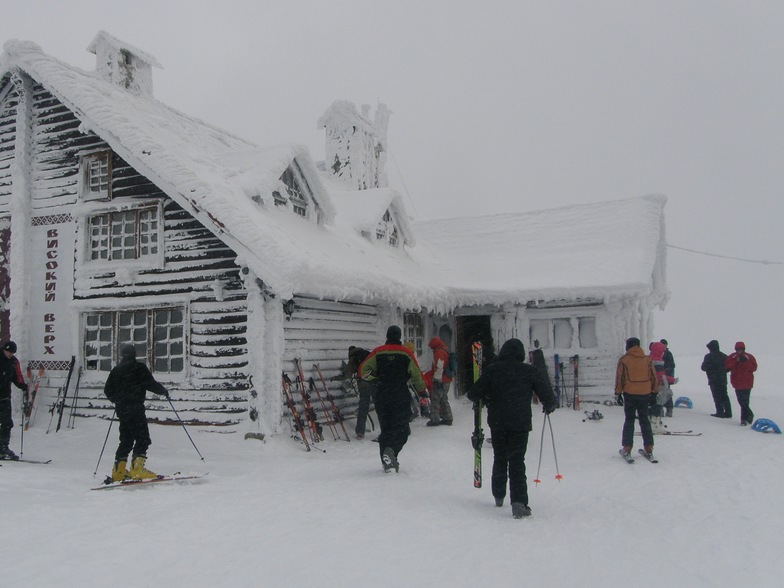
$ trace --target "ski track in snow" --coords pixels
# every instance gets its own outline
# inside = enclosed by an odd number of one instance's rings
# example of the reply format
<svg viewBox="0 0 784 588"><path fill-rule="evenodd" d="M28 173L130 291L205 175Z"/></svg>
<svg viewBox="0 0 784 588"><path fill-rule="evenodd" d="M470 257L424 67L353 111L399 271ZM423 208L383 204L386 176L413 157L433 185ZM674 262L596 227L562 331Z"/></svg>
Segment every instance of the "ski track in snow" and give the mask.
<svg viewBox="0 0 784 588"><path fill-rule="evenodd" d="M201 462L180 426L153 426L149 467L160 473L210 473L202 482L91 492L109 471L118 436L113 428L97 476L92 476L109 423L79 418L74 429L47 434L40 421L25 434L25 458L53 458L49 465L3 463L0 473L4 532L0 538L4 562L2 586L105 586L109 579L133 574L135 586L304 586L313 584L378 586L471 586L517 582L555 586L739 586L777 586L784 569L779 546L784 514L778 506L784 475L781 435L756 433L732 420L711 419L712 402L697 358L678 357L678 395L693 399L695 409L676 408L674 418L664 420L671 429L703 431L702 437L655 437L658 465L639 458L629 466L617 455L623 415L620 407L584 403L579 412L565 407L551 415L562 481L557 481L549 429L545 431L540 485L535 485L543 414L536 405L527 458L531 519L513 520L509 503L496 509L489 489L493 448L486 442L483 451L484 488L472 488L471 410L468 401L451 399L456 425L429 429L424 418L412 423L412 436L400 456L401 473L383 473L371 430L364 441L331 440L317 444L328 452L308 452L286 433L263 442L243 439L243 432L217 435L195 426L189 430L206 461ZM777 385L782 371L763 357L751 404L758 418L784 422ZM583 422L584 410L599 409L605 419ZM19 426L13 430L12 448L19 448ZM351 435L354 421L345 423Z"/></svg>

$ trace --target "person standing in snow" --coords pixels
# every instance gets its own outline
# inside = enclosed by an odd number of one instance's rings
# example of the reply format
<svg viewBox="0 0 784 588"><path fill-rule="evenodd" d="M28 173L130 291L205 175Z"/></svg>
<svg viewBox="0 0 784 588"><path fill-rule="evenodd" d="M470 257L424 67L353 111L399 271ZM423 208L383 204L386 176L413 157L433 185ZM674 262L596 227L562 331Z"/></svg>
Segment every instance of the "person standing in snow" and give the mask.
<svg viewBox="0 0 784 588"><path fill-rule="evenodd" d="M700 369L706 373L709 387L712 395L716 410L711 416L719 418L732 418L732 413L731 404L727 390L727 370L725 363L727 359L727 355L720 351L718 340L712 340L705 346L709 349L709 353L705 355Z"/></svg>
<svg viewBox="0 0 784 588"><path fill-rule="evenodd" d="M12 382L18 388L27 393L28 387L23 377L19 361L16 357L17 346L14 341L9 340L3 344L0 356L0 460L19 460L18 456L9 448L11 430L14 425L12 417L11 386Z"/></svg>
<svg viewBox="0 0 784 588"><path fill-rule="evenodd" d="M752 425L754 418L754 414L750 407L750 396L754 381L754 373L757 369L757 363L755 357L745 351L745 343L740 341L735 344L735 352L725 359L725 367L730 373L730 381L735 391L737 400L740 407L741 415L740 414L741 425Z"/></svg>
<svg viewBox="0 0 784 588"><path fill-rule="evenodd" d="M445 374L445 369L449 360L449 350L445 343L438 337L433 337L429 343L433 356L433 362L430 372L432 376L432 388L430 396L430 419L426 426L453 425L453 417L448 398L449 386L452 379Z"/></svg>
<svg viewBox="0 0 784 588"><path fill-rule="evenodd" d="M343 376L348 379L355 377L357 381L357 387L359 398L355 429L355 433L356 439L361 440L364 438L369 409L374 386L371 382L364 380L359 372L359 368L370 352L362 347L350 346L348 350L348 362L345 366Z"/></svg>
<svg viewBox="0 0 784 588"><path fill-rule="evenodd" d="M131 344L123 344L120 350L120 363L111 370L104 387L105 396L114 404L119 423L119 443L112 472L112 481L122 481L126 479L147 479L156 478L157 474L145 468L147 450L151 443L144 403L147 390L168 398L169 394L166 388L155 380L147 366L137 361L135 347ZM132 453L132 463L130 471L126 469L128 457Z"/></svg>
<svg viewBox="0 0 784 588"><path fill-rule="evenodd" d="M670 379L669 382L674 384L673 380L675 377L675 363L673 355L668 346L668 341L665 339L661 339L660 343L664 345L665 349L662 357L664 368L664 374ZM674 405L673 403L672 394L670 394L669 399L664 405L667 417L672 417Z"/></svg>
<svg viewBox="0 0 784 588"><path fill-rule="evenodd" d="M525 460L529 434L532 429L532 404L533 394L537 395L542 404L544 412L550 415L557 407L557 401L549 385L544 382L541 372L535 367L524 362L526 357L523 342L513 337L504 343L496 359L488 364L484 364L482 374L469 390L468 397L473 402L482 402L487 408L487 422L491 432L494 461L492 469L491 487L497 508L503 506L508 484L513 517L520 518L530 516Z"/></svg>
<svg viewBox="0 0 784 588"><path fill-rule="evenodd" d="M649 406L649 418L653 434L661 434L666 433L666 428L661 421L668 403L671 407L673 394L670 385L676 383L677 379L671 376L667 375L665 371L666 361L663 359L666 351L665 345L660 342L652 342L649 348L649 356L652 361L657 377L658 385L657 402Z"/></svg>
<svg viewBox="0 0 784 588"><path fill-rule="evenodd" d="M360 371L363 380L376 383L375 407L379 422L380 432L378 439L381 460L385 472L400 471L398 458L411 432L409 423L411 415L408 381L412 382L417 392L421 394L425 391L425 385L420 368L412 352L402 345L401 338L402 334L399 326L393 325L387 329L385 344L374 349L361 365Z"/></svg>
<svg viewBox="0 0 784 588"><path fill-rule="evenodd" d="M618 361L616 370L615 391L617 403L624 407L625 419L622 432L622 448L620 452L625 458L630 458L633 446L635 419L638 419L643 439L644 451L651 457L653 453L654 442L649 417L649 406L656 404L656 400L658 388L658 379L651 358L646 356L640 345L640 340L634 336L626 340L626 352Z"/></svg>

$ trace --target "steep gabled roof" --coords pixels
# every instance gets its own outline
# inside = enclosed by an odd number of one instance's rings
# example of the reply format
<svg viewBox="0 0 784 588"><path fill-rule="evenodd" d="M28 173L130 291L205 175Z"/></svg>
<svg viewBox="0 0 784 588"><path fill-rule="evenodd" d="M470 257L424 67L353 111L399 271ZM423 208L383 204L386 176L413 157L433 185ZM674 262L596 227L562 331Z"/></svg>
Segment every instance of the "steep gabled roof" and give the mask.
<svg viewBox="0 0 784 588"><path fill-rule="evenodd" d="M644 197L572 206L526 213L432 220L415 223L420 255L427 250L438 259L446 281L460 304L518 302L542 300L612 299L621 296L651 296L653 304L665 304L667 295L664 273L666 254L663 209L667 199L659 194Z"/></svg>
<svg viewBox="0 0 784 588"><path fill-rule="evenodd" d="M403 306L413 307L445 297L444 287L436 286L424 268L413 262L405 250L380 247L343 227L333 226L334 208L305 147L294 145L265 149L177 111L148 96L134 95L92 73L73 67L45 54L36 44L11 40L5 44L6 54L0 63L0 75L18 67L56 96L82 121L81 130L93 132L107 142L114 151L185 208L238 253L238 262L248 266L274 294L284 298L300 293L340 299L384 299ZM317 225L275 207L271 194L281 173L296 159L314 193L323 218Z"/></svg>

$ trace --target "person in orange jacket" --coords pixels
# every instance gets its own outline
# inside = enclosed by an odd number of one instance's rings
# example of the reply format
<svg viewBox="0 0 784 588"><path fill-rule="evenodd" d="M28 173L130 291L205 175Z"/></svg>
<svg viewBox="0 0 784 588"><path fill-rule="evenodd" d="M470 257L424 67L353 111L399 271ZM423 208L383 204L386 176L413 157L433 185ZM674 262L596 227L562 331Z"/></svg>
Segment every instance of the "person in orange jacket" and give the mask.
<svg viewBox="0 0 784 588"><path fill-rule="evenodd" d="M647 356L640 346L640 340L634 336L626 340L626 353L619 359L616 372L615 391L617 403L624 407L625 419L622 432L622 448L619 452L629 460L633 445L635 422L635 418L639 420L645 453L652 457L654 442L649 416L649 406L656 404L656 398L658 390L658 378L651 358Z"/></svg>
<svg viewBox="0 0 784 588"><path fill-rule="evenodd" d="M433 337L429 343L433 356L432 367L430 371L432 375L432 387L430 395L430 419L426 426L452 425L453 417L448 397L451 379L445 372L449 357L449 350L445 343L438 337Z"/></svg>

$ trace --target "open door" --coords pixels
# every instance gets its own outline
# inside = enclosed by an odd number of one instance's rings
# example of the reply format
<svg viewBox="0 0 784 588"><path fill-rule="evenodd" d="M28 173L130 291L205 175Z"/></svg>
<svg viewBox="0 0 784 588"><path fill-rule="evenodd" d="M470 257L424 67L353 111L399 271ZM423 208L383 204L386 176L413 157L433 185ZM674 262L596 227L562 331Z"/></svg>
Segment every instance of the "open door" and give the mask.
<svg viewBox="0 0 784 588"><path fill-rule="evenodd" d="M476 340L483 344L483 358L485 363L495 356L494 345L491 332L491 323L489 315L478 315L476 316L456 316L456 325L455 350L458 356L458 381L457 396L462 396L467 393L473 381L472 356L471 346Z"/></svg>

